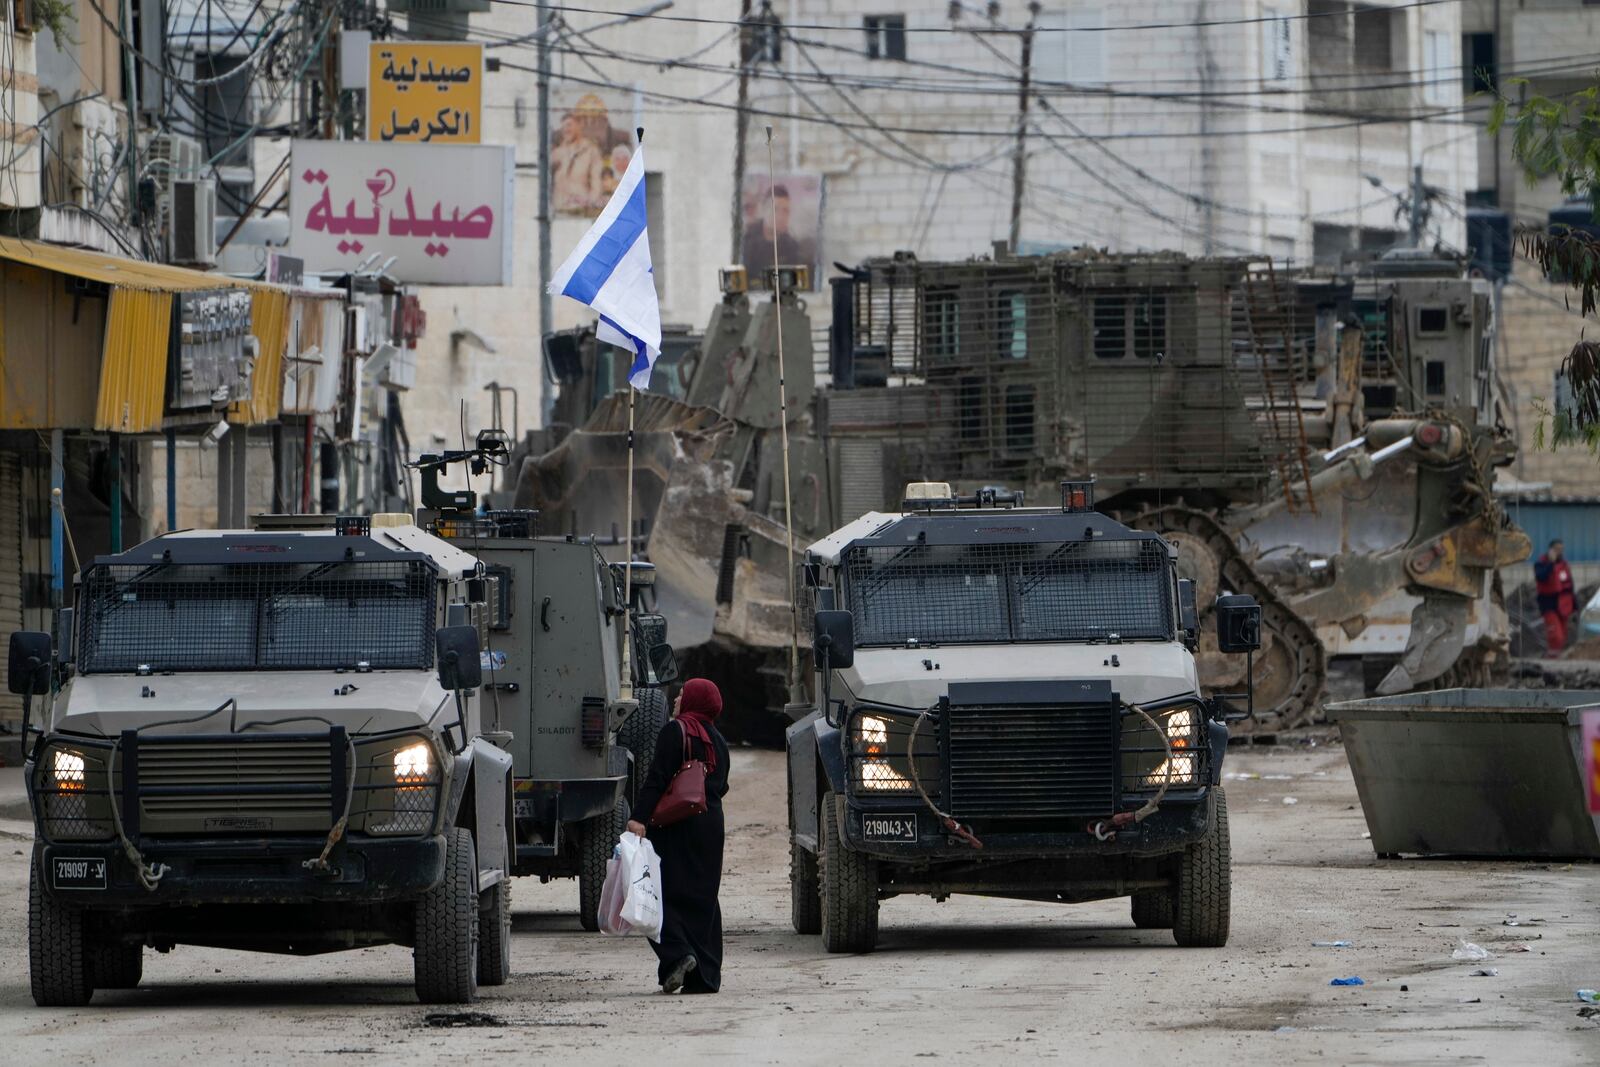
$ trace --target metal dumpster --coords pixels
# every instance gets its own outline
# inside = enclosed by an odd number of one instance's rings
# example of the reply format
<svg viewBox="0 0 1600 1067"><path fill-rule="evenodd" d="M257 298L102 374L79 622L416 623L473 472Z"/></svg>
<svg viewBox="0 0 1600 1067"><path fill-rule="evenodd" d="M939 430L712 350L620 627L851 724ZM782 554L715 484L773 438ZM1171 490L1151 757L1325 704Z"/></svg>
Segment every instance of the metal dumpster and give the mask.
<svg viewBox="0 0 1600 1067"><path fill-rule="evenodd" d="M1582 712L1600 707L1600 690L1450 689L1329 704L1327 717L1339 725L1375 851L1382 857L1408 853L1493 857L1600 857L1600 818L1587 812L1580 743Z"/></svg>

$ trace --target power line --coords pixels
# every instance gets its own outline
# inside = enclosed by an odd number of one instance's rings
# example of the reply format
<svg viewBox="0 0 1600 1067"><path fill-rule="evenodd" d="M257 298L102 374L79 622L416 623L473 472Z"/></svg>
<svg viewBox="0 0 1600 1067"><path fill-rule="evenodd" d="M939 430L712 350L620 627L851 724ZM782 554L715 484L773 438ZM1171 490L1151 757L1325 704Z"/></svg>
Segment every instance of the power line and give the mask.
<svg viewBox="0 0 1600 1067"><path fill-rule="evenodd" d="M1185 29L1313 20L1328 17L1344 17L1349 10L1340 10L1222 19L1136 23L1118 25L1037 27L1035 32L1092 34L1169 29ZM694 16L663 14L631 14L625 11L550 4L548 10L564 13L644 19L678 23L741 26L742 21ZM1022 31L953 26L907 26L902 29L907 33L932 34L960 34L982 32L1015 34ZM862 33L862 26L815 23L795 23L788 28L816 31ZM1389 12L1459 3L1463 0L1411 0L1411 2L1386 6L1381 10ZM490 0L497 5L536 8L542 6L530 0Z"/></svg>

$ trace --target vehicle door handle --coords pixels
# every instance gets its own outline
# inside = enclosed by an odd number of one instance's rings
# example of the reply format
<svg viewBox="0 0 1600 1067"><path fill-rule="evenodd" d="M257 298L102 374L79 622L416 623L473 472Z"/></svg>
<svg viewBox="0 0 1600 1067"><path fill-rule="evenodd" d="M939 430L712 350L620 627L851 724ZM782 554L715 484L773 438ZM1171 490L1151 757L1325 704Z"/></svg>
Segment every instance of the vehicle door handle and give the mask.
<svg viewBox="0 0 1600 1067"><path fill-rule="evenodd" d="M548 615L551 604L551 597L545 596L542 601L540 622L543 632L549 632L551 628L548 621Z"/></svg>

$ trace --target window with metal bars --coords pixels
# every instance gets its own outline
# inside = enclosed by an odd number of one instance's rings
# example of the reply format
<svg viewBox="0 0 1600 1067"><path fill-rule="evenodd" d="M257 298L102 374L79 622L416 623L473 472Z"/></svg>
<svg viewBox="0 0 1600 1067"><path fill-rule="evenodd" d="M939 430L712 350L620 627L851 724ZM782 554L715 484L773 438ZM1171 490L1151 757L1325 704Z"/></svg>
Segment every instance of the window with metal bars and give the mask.
<svg viewBox="0 0 1600 1067"><path fill-rule="evenodd" d="M88 569L79 593L79 672L84 674L248 670L421 669L432 666L436 576L429 565L416 559L303 563L96 565Z"/></svg>
<svg viewBox="0 0 1600 1067"><path fill-rule="evenodd" d="M1062 642L1108 640L1172 640L1173 632L1172 587L1166 548L1157 538L1125 540L1010 544L855 546L846 551L843 563L844 597L855 618L856 642L859 646L956 643Z"/></svg>

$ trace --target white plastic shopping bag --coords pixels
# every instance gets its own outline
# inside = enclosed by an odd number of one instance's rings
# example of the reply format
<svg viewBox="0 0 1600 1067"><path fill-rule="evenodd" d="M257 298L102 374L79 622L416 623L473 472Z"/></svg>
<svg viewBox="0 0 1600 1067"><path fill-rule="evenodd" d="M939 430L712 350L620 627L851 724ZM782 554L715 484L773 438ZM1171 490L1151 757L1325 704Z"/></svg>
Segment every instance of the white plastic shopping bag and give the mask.
<svg viewBox="0 0 1600 1067"><path fill-rule="evenodd" d="M642 933L659 944L664 913L661 862L650 842L632 833L625 832L620 837L614 853L614 860L623 891L623 900L618 916L620 922L627 925L626 933ZM608 884L612 872L608 868Z"/></svg>
<svg viewBox="0 0 1600 1067"><path fill-rule="evenodd" d="M631 932L631 926L620 917L626 894L626 887L623 877L622 866L614 848L614 856L607 861L607 874L602 888L597 917L599 929L606 934L622 936Z"/></svg>

